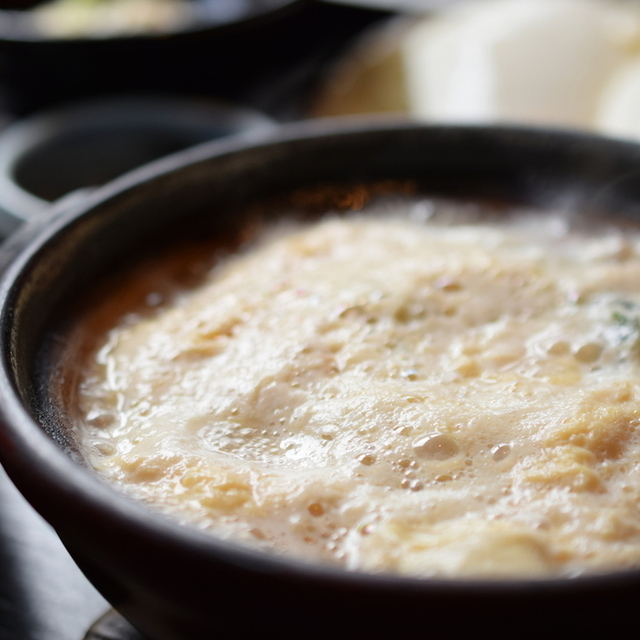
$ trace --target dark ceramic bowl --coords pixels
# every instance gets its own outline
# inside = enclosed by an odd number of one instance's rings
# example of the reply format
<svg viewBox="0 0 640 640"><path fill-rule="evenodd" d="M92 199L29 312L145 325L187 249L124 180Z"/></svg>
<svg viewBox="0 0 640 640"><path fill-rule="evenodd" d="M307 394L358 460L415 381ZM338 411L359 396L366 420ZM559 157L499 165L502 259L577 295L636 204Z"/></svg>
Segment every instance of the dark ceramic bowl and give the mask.
<svg viewBox="0 0 640 640"><path fill-rule="evenodd" d="M76 300L90 293L99 281L171 239L185 237L195 230L222 233L241 222L241 212L247 205L320 185L350 186L383 180L413 180L425 194L482 199L538 206L569 204L590 214L640 216L640 146L585 135L518 129L437 127L381 124L369 126L316 123L287 128L259 142L232 141L202 145L139 170L94 192L80 205L27 225L10 240L0 256L5 268L0 284L0 457L7 471L30 502L52 524L82 570L111 603L146 636L157 640L194 640L216 638L269 638L510 637L562 637L582 632L589 637L622 637L634 628L640 589L640 570L568 579L488 581L425 580L348 572L261 553L179 525L118 493L81 464L64 413L49 389L50 350L60 339L57 332Z"/></svg>

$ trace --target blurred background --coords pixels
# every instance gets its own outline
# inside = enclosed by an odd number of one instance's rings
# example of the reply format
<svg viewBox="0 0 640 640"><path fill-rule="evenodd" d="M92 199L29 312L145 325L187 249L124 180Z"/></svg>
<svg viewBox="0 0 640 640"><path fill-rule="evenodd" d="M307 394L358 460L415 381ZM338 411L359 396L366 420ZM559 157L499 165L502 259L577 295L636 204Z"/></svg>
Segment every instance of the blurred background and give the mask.
<svg viewBox="0 0 640 640"><path fill-rule="evenodd" d="M24 221L79 198L88 190L155 158L206 140L275 127L284 122L318 117L351 116L410 118L432 123L479 123L566 127L632 140L640 140L640 0L267 0L3 0L0 4L0 237L8 235ZM54 534L28 507L0 471L0 640L123 640L136 635L113 615L87 631L108 607L73 565Z"/></svg>
<svg viewBox="0 0 640 640"><path fill-rule="evenodd" d="M577 128L630 139L640 139L640 1L634 0L267 0L4 0L0 14L0 237L63 195L100 184L145 162L201 141L258 126L308 118L364 114L418 119L426 122L501 123ZM241 122L231 114L237 107L246 110Z"/></svg>
<svg viewBox="0 0 640 640"><path fill-rule="evenodd" d="M154 94L217 98L255 108L279 120L350 113L399 112L427 120L478 122L504 121L580 127L626 136L640 136L640 3L633 0L342 0L338 3L301 0L4 0L0 14L0 106L6 121L66 103L98 96Z"/></svg>

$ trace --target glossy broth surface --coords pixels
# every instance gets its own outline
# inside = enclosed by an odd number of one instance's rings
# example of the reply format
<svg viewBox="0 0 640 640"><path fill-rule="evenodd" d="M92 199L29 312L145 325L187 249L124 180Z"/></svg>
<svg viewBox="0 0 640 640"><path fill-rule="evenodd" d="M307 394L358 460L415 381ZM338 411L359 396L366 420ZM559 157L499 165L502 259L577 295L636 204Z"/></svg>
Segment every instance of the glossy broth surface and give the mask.
<svg viewBox="0 0 640 640"><path fill-rule="evenodd" d="M172 267L137 274L88 316L76 337L76 349L88 351L77 390L82 435L92 467L116 487L193 526L278 553L357 570L425 577L547 577L640 566L640 258L640 232L607 224L588 226L561 212L497 212L483 207L422 200L391 200L374 205L368 213L329 214L313 224L280 223L265 227L246 248L212 261L196 287L167 285ZM208 261L185 261L193 271Z"/></svg>

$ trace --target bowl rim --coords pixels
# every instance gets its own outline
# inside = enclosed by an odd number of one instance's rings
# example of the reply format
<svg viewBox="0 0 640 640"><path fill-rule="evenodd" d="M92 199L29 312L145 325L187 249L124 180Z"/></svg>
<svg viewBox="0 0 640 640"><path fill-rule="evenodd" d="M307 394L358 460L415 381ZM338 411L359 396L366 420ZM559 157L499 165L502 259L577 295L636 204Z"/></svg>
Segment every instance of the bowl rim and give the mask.
<svg viewBox="0 0 640 640"><path fill-rule="evenodd" d="M46 44L66 46L73 45L91 45L105 43L163 42L170 38L180 38L205 33L221 33L247 27L297 10L314 0L263 0L258 6L254 6L239 16L229 19L215 18L204 10L196 13L193 19L186 23L151 30L102 36L75 36L66 37L52 36L39 31L30 23L28 14L31 8L24 10L0 10L0 42ZM202 0L184 0L190 2L199 2Z"/></svg>
<svg viewBox="0 0 640 640"><path fill-rule="evenodd" d="M408 594L439 594L491 597L563 593L640 584L640 568L621 569L569 577L533 578L424 578L348 570L263 551L228 540L223 540L190 526L184 526L124 494L72 459L45 433L20 400L17 384L11 372L12 317L22 278L37 262L39 254L59 235L70 229L76 221L118 196L179 170L185 170L202 161L229 156L252 149L292 143L329 136L337 136L347 141L350 135L372 132L408 133L417 130L456 135L484 134L491 137L514 136L541 144L547 140L556 143L598 145L633 154L640 164L640 144L610 139L588 133L515 126L427 125L384 119L345 118L347 119L295 123L276 130L227 140L208 142L150 163L97 189L72 206L30 222L11 237L0 252L0 263L4 262L4 271L0 277L0 460L19 489L25 490L25 472L40 486L46 485L64 500L74 501L88 511L110 518L122 530L131 530L169 546L175 545L209 560L220 561L252 572L284 575L293 580L314 580L321 583L378 591L382 590Z"/></svg>

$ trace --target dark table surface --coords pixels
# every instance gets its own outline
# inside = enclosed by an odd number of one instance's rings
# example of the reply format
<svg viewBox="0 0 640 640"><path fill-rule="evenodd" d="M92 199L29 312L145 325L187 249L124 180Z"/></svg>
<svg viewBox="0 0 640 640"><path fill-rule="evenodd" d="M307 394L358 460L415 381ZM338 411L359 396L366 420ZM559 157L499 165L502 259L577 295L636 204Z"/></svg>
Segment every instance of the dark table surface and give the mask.
<svg viewBox="0 0 640 640"><path fill-rule="evenodd" d="M86 580L69 556L55 533L26 502L11 483L2 469L0 469L0 640L81 640L93 622L109 609L109 605Z"/></svg>

